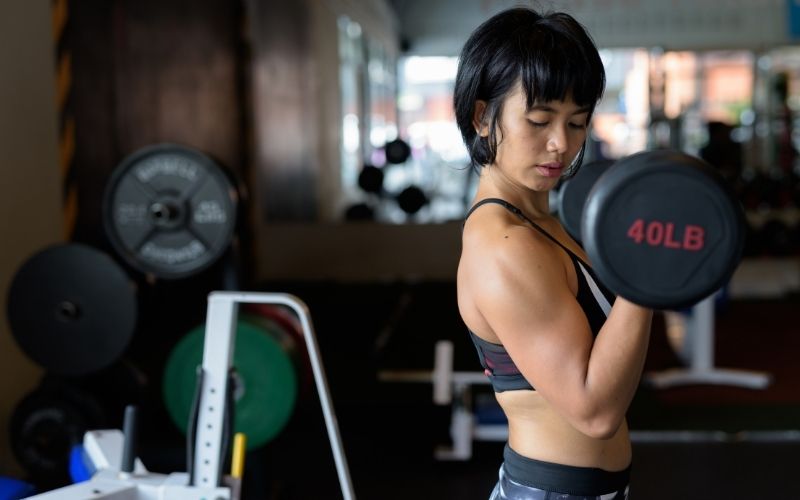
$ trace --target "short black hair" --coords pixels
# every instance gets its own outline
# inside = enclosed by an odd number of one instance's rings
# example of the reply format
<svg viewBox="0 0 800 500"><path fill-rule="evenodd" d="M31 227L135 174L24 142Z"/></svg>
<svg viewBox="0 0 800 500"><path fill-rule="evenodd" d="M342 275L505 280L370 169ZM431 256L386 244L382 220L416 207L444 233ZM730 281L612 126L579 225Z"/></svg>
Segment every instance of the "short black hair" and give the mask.
<svg viewBox="0 0 800 500"><path fill-rule="evenodd" d="M529 8L517 7L500 12L480 25L471 35L463 47L460 55L454 91L454 104L456 120L469 153L473 167L478 168L494 162L497 149L497 137L495 132L501 111L501 102L519 81L525 93L529 109L537 102L564 100L569 92L576 105L590 107L590 117L605 88L605 72L596 46L584 27L569 14L558 12L541 14ZM486 116L489 126L489 135L486 139L478 134L473 123L475 104L477 100L487 101Z"/></svg>

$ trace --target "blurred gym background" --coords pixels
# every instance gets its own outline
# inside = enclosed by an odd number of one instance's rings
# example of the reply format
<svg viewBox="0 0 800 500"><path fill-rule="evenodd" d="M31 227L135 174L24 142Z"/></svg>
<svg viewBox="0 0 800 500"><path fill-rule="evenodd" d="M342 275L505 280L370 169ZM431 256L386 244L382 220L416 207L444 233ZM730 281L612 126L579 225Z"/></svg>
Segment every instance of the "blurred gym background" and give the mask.
<svg viewBox="0 0 800 500"><path fill-rule="evenodd" d="M433 404L431 383L403 382L380 374L432 371L437 341L452 340L455 371L474 371L480 368L456 309L454 279L460 247L460 225L476 181L453 119L451 101L458 51L470 32L493 13L519 3L501 0L167 0L5 0L0 12L0 293L0 476L23 481L41 491L71 482L63 455L88 427L120 425L124 403L135 402L144 410L141 457L152 471L186 470L180 402L194 381L174 374L196 361L186 353L204 319L207 293L221 289L291 292L309 303L359 498L487 498L501 460L502 441L479 433L470 436L470 453L444 461L435 450L454 446L453 415L466 405L475 422L498 422L486 386L469 387L446 405ZM769 383L761 388L699 383L657 389L645 379L629 414L636 463L632 492L636 498L799 498L797 469L800 446L800 337L796 325L800 284L800 6L795 0L542 0L529 5L570 12L589 29L601 51L608 78L607 91L594 116L587 161L618 158L645 149L672 147L703 158L721 171L745 209L748 231L745 255L731 281L717 296L712 365L768 375ZM247 384L270 386L270 397L250 399L245 411L263 417L246 430L259 437L248 453L243 498L341 498L317 400L295 327L279 310L259 310L239 327L258 331L251 350L268 349L277 369L263 375L259 362L242 369ZM160 144L179 156L193 150L209 160L230 205L226 236L180 276L147 267L115 232L112 195L131 155ZM84 306L113 328L88 332L116 343L110 351L94 338L76 357L58 360L46 336L64 338L63 318L43 321L48 330L23 350L26 320L53 312L11 308L14 277L17 297L57 295L73 287L90 296ZM692 340L660 313L655 320L647 373L693 367ZM92 255L50 268L47 281L20 272L35 255L78 248ZM105 308L104 299L117 292L134 303L121 314ZM121 271L122 289L107 290L111 280L91 277L98 268Z"/></svg>

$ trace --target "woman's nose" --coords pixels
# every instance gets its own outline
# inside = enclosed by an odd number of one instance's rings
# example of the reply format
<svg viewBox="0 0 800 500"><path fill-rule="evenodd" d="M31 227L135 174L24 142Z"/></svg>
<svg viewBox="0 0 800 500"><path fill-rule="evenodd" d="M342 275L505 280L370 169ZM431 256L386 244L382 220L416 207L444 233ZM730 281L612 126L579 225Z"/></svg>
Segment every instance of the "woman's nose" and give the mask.
<svg viewBox="0 0 800 500"><path fill-rule="evenodd" d="M567 136L566 131L562 130L559 128L552 132L548 140L547 146L549 151L554 152L561 154L567 151Z"/></svg>

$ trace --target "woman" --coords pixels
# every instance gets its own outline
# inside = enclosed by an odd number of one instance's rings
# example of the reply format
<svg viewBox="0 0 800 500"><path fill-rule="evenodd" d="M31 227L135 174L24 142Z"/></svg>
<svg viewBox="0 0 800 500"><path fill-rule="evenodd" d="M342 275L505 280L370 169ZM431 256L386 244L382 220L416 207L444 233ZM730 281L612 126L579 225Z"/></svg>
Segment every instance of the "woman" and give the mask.
<svg viewBox="0 0 800 500"><path fill-rule="evenodd" d="M624 417L639 382L647 349L652 312L611 294L594 276L585 254L550 213L547 198L560 179L573 175L580 166L591 115L605 87L605 74L597 49L583 27L564 12L541 15L524 7L504 11L485 22L471 36L462 50L456 82L454 101L457 121L475 168L481 170L477 193L464 224L462 253L457 277L459 309L510 425L500 477L490 499L626 499L632 450Z"/></svg>

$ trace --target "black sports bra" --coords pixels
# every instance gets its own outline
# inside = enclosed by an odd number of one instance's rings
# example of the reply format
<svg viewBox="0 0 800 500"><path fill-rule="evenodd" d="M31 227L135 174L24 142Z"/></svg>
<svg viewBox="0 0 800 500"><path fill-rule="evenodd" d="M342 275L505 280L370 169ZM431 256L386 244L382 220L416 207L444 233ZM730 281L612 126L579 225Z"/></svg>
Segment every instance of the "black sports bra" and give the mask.
<svg viewBox="0 0 800 500"><path fill-rule="evenodd" d="M497 198L488 198L480 201L473 206L466 215L465 220L479 207L488 203L499 204L525 221L564 250L573 262L578 280L578 289L576 297L588 320L592 333L596 337L605 321L616 296L601 284L589 265L573 252L525 215L521 210L504 200ZM535 390L523 376L503 345L485 341L469 330L470 336L477 350L480 361L496 392L512 390Z"/></svg>

